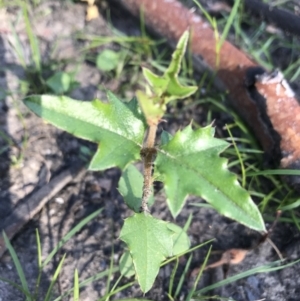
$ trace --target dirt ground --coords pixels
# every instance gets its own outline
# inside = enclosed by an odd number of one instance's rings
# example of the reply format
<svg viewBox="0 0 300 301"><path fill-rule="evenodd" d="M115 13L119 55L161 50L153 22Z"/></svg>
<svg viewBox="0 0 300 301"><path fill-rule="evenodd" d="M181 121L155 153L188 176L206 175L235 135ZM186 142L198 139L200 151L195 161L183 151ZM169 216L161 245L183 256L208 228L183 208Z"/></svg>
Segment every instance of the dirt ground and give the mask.
<svg viewBox="0 0 300 301"><path fill-rule="evenodd" d="M18 255L31 289L34 287L38 269L36 252L35 229L38 228L41 238L43 259L55 247L60 239L82 219L99 208L104 208L100 215L91 222L65 244L53 261L45 269L42 278L39 301L43 299L55 269L63 254L67 256L55 290L57 296L72 286L75 267L79 272L80 281L109 268L113 249L113 261L116 266L125 246L118 238L124 219L131 214L124 204L116 187L121 173L118 169L111 169L104 172L83 171L49 201L18 234L12 241L14 247ZM0 230L4 227L4 220L21 204L58 174L81 161L83 146L95 149L94 145L84 142L45 123L27 110L22 104L22 95L18 91L25 74L12 48L13 36L9 23L16 22L18 8L12 8L7 11L0 9L0 96L0 129L14 140L14 144L8 148L6 141L0 137ZM66 60L65 70L73 70L76 59L85 43L76 38L76 32L92 33L102 36L112 35L111 28L103 16L89 22L85 22L85 5L70 2L54 1L45 1L36 9L33 27L39 39L42 56L45 61L49 60L51 46L56 43L55 60ZM213 250L222 251L233 248L250 248L258 239L256 234L219 215L213 209L192 207L191 203L203 201L191 197L176 222L183 226L189 214L193 213L193 221L188 232L193 246L214 237ZM266 274L256 274L225 286L207 294L212 296L217 295L239 301L269 300L274 301L300 301L300 280L299 273L300 263L285 269ZM279 259L269 242L265 242L258 247L249 252L241 264L228 267L227 273L220 267L206 271L199 284L199 289L236 274ZM103 84L108 88L114 87L116 91L119 85L107 78L92 64L84 60L80 63L76 78L81 85L70 93L76 99L87 100L104 97L104 93L98 90L99 84ZM289 263L300 258L300 232L292 225L279 223L270 236ZM155 300L168 300L167 293L172 266L168 265L161 270L153 288L144 298ZM100 279L81 290L81 301L97 300L106 293L106 279ZM0 275L19 284L19 279L11 258L7 251L0 260ZM0 280L0 301L20 301L26 299L15 289ZM160 192L152 212L154 216L172 220L165 203L162 192ZM120 9L120 14L124 19L118 18L118 27L125 26L134 34L138 34L139 25ZM21 40L28 62L30 54L24 23L19 22L16 31ZM138 286L134 285L128 289L111 298L144 297ZM24 152L24 157L19 164L12 164L12 158L18 155L19 147L27 133L28 145ZM207 247L194 252L192 268L197 268L203 261ZM177 300L184 300L192 281L188 277ZM220 257L220 252L215 252L211 258L212 262ZM179 271L183 271L187 258L180 262ZM120 275L116 273L113 277L114 281ZM122 279L123 284L130 280ZM10 96L3 92L10 91ZM24 119L19 118L21 112Z"/></svg>

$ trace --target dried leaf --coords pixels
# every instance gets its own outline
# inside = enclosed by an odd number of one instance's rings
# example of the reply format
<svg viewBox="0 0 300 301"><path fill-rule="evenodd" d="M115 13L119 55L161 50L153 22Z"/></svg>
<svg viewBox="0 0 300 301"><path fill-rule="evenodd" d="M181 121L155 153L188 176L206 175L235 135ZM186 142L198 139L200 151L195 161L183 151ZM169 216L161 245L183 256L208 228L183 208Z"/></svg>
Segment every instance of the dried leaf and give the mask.
<svg viewBox="0 0 300 301"><path fill-rule="evenodd" d="M92 21L90 20L95 19L99 17L99 13L98 8L96 5L91 5L93 6L89 6L87 7L87 11L86 20L88 21Z"/></svg>

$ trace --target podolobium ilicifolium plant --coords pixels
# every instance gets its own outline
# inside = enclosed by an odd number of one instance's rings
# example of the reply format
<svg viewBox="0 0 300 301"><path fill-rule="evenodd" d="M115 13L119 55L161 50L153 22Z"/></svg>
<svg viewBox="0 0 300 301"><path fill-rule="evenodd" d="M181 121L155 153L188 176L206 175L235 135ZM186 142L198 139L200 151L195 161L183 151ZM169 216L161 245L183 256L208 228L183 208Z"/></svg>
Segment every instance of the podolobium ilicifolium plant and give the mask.
<svg viewBox="0 0 300 301"><path fill-rule="evenodd" d="M227 160L219 156L229 145L223 140L214 138L214 129L212 125L194 130L191 124L172 135L166 131L162 132L160 137L156 138L157 127L164 117L168 103L189 97L196 92L197 86L182 86L178 80L178 75L189 37L187 30L182 36L172 56L171 63L162 76L155 75L148 68L143 68L143 74L147 82L146 91L136 91L136 97L127 102L121 100L111 92L107 92L108 103L97 99L90 102L74 100L66 96L36 95L28 97L23 101L33 112L48 122L78 137L97 143L98 148L89 165L90 170L103 170L114 167L122 169L122 176L119 182L119 190L129 208L133 209L133 214L125 220L119 238L126 243L129 251L123 261L132 262L137 280L143 292L150 290L159 271L160 265L166 258L183 252L189 249L189 239L184 230L172 223L158 219L151 215L151 207L154 203L153 188L153 180L163 182L168 207L175 218L184 206L186 198L191 194L202 198L208 202L221 214L257 231L266 232L261 214L247 191L240 186L235 175L227 170ZM143 174L132 164L141 160L143 164ZM154 143L158 140L159 144Z"/></svg>

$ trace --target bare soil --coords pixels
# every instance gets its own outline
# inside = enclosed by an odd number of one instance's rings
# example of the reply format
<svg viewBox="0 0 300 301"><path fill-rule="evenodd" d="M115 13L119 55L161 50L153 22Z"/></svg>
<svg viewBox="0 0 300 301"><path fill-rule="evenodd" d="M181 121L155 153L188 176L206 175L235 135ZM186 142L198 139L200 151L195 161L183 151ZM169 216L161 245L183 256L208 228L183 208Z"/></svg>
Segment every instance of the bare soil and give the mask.
<svg viewBox="0 0 300 301"><path fill-rule="evenodd" d="M111 257L116 266L125 247L118 238L124 219L132 213L125 206L116 188L121 172L117 169L111 169L104 172L94 172L86 171L81 173L43 207L11 242L18 255L31 289L33 290L38 271L35 235L35 228L40 232L43 258L47 256L57 244L60 239L82 219L99 208L104 208L100 215L92 221L63 246L59 253L43 272L39 300L43 300L55 269L63 254L67 256L52 299L72 287L75 267L79 272L80 281L109 268ZM95 150L95 146L63 132L44 122L26 109L22 103L21 83L27 78L13 48L14 38L9 23L14 23L28 62L30 59L30 49L24 23L17 21L18 8L0 9L0 97L0 130L13 140L13 145L8 145L6 140L0 137L0 229L5 218L16 208L59 173L82 160L82 146ZM60 1L45 1L34 10L33 27L36 34L39 38L42 57L45 62L50 60L65 61L64 70L72 70L79 65L76 78L80 86L71 92L72 97L82 100L90 100L95 97L104 98L104 93L98 90L99 84L104 85L117 93L121 84L103 74L92 64L84 60L79 63L75 60L86 43L76 37L77 32L92 33L101 36L109 36L113 35L110 25L103 16L89 22L85 22L85 5ZM176 222L180 225L184 224L189 215L193 213L193 221L188 232L193 246L210 239L215 239L210 263L218 260L224 251L234 248L249 249L257 244L259 236L253 232L219 215L213 209L192 207L191 202L202 202L201 199L191 197ZM299 263L288 268L266 274L256 274L206 294L212 296L217 295L239 301L269 300L274 301L300 301ZM266 241L248 253L245 259L239 265L223 266L206 271L199 284L200 289L225 278L279 259L271 244ZM279 223L270 236L289 263L300 258L299 231L292 225ZM161 270L153 288L145 297L154 300L169 300L167 294L172 265L168 265ZM100 279L81 290L81 301L97 300L106 293L106 279ZM7 251L0 260L0 276L19 284L18 276L10 256ZM198 118L203 115L203 107L197 106L190 110L183 111L177 119L171 119L170 129L178 128L189 122L190 118ZM139 24L119 8L114 8L119 14L117 26L135 34L139 34ZM0 281L0 301L18 301L25 300L23 295L7 283ZM164 201L163 191L159 191L152 214L155 216L173 221ZM113 299L128 297L144 297L137 284L117 294ZM192 270L201 265L208 249L206 247L194 252ZM20 154L20 148L27 134L27 146L23 152L24 158L17 164L13 164L13 158ZM188 276L178 300L184 300L192 283L192 278ZM180 263L178 279L186 263L187 258L183 258ZM219 116L220 120L215 122L223 125L225 117ZM50 51L55 43L56 51ZM120 274L116 273L112 280L116 279ZM130 280L122 279L123 285Z"/></svg>

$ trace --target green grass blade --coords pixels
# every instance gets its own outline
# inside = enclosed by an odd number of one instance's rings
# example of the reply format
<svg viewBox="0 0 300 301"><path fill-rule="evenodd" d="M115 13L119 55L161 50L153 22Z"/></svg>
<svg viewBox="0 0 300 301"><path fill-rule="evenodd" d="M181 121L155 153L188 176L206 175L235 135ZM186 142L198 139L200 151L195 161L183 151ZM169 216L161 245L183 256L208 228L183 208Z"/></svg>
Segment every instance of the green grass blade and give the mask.
<svg viewBox="0 0 300 301"><path fill-rule="evenodd" d="M75 269L74 278L74 284L73 299L75 301L79 301L79 282L78 271L79 270Z"/></svg>
<svg viewBox="0 0 300 301"><path fill-rule="evenodd" d="M11 44L14 49L16 55L20 64L21 64L24 69L26 69L26 65L25 56L23 49L22 44L18 35L15 29L15 28L11 22L10 24L10 29L13 36L14 42L15 43Z"/></svg>
<svg viewBox="0 0 300 301"><path fill-rule="evenodd" d="M21 285L24 291L28 292L29 296L30 294L26 277L25 276L24 272L17 255L8 238L4 231L2 231L3 239L4 237L5 244L13 260L15 266L17 270L17 273L21 282ZM29 301L31 299L30 297Z"/></svg>
<svg viewBox="0 0 300 301"><path fill-rule="evenodd" d="M196 288L201 277L207 264L209 257L211 253L212 245L211 245L206 255L204 262L201 267L199 272L197 276L193 286L190 291L187 298L187 301L190 301L195 292Z"/></svg>
<svg viewBox="0 0 300 301"><path fill-rule="evenodd" d="M62 267L64 260L66 256L66 254L65 253L60 261L58 266L55 272L50 284L45 298L44 301L49 301L50 299L53 288L54 285L57 279Z"/></svg>
<svg viewBox="0 0 300 301"><path fill-rule="evenodd" d="M176 290L174 294L174 298L178 298L177 297L181 290L185 279L186 279L191 263L193 257L191 253L191 255L189 257L184 269L184 270L179 280Z"/></svg>
<svg viewBox="0 0 300 301"><path fill-rule="evenodd" d="M172 296L172 294L174 282L175 275L178 268L179 261L177 257L175 263L175 264L171 274L170 279L168 292L168 296L172 301L175 299Z"/></svg>
<svg viewBox="0 0 300 301"><path fill-rule="evenodd" d="M35 65L36 70L39 71L41 70L41 59L40 52L37 39L33 32L28 15L28 12L26 4L23 4L22 6L23 16L25 23L26 31L28 36L31 49L32 58Z"/></svg>
<svg viewBox="0 0 300 301"><path fill-rule="evenodd" d="M239 6L241 1L239 0L235 0L233 8L232 8L229 16L223 31L217 47L220 49L222 46L222 45L227 37L231 26L232 25L234 20L237 16Z"/></svg>
<svg viewBox="0 0 300 301"><path fill-rule="evenodd" d="M39 233L37 228L36 230L36 234L37 252L38 266L38 270L39 270L37 279L35 289L34 298L37 300L38 293L40 285L40 282L42 274L42 255L40 238Z"/></svg>
<svg viewBox="0 0 300 301"><path fill-rule="evenodd" d="M48 255L43 264L43 267L47 265L51 260L53 257L57 252L71 237L76 234L76 232L80 231L83 226L84 226L90 221L98 215L99 215L103 208L101 208L99 209L85 218L77 225L62 238L57 245L49 255Z"/></svg>
<svg viewBox="0 0 300 301"><path fill-rule="evenodd" d="M288 264L277 266L283 262L280 260L273 262L267 264L262 266L256 267L247 271L238 274L223 280L219 282L212 285L206 287L195 292L195 296L198 296L209 291L228 284L252 275L254 274L271 272L283 269L291 266L299 262L300 262L300 259L297 260L292 262Z"/></svg>
<svg viewBox="0 0 300 301"><path fill-rule="evenodd" d="M86 279L79 283L79 288L85 287L88 284L98 280L105 277L111 273L111 271L110 270L106 270L104 271L99 273ZM73 288L68 290L60 296L53 300L54 301L58 301L65 300L65 296L66 297L71 294L74 290ZM118 267L114 267L112 271L114 273L119 271L119 269Z"/></svg>
<svg viewBox="0 0 300 301"><path fill-rule="evenodd" d="M214 241L214 239L211 239L192 248L191 248L188 250L179 254L168 259L163 262L160 267L164 266L164 265L168 264L174 260L175 260L179 257L192 252L199 248L200 248Z"/></svg>
<svg viewBox="0 0 300 301"><path fill-rule="evenodd" d="M109 292L103 297L107 298L104 300L109 300L109 299L111 295L111 293L115 292L117 289L116 289L121 280L122 280L123 276L124 275L120 275L118 279L117 279L115 283L111 289L110 292ZM112 273L111 274L112 276Z"/></svg>
<svg viewBox="0 0 300 301"><path fill-rule="evenodd" d="M267 206L272 199L273 199L273 195L277 194L276 193L281 191L282 187L280 186L277 187L277 188L269 192L269 194L265 196L261 202L260 201L259 207L261 212L264 213L267 207Z"/></svg>
<svg viewBox="0 0 300 301"><path fill-rule="evenodd" d="M296 208L300 206L300 199L299 199L295 201L290 204L282 206L279 206L278 210L285 211L291 210Z"/></svg>
<svg viewBox="0 0 300 301"><path fill-rule="evenodd" d="M216 43L215 52L216 50L216 66L219 66L220 54L220 47L218 47L220 43L220 36L218 31L217 22L215 18L210 16L210 15L200 3L199 1L195 0L192 1L196 4L207 19L211 26L213 30Z"/></svg>
<svg viewBox="0 0 300 301"><path fill-rule="evenodd" d="M112 250L110 262L109 273L107 277L106 290L106 295L108 295L110 291L111 279L113 269L114 257L114 249L112 245ZM107 301L109 300L109 296L106 300Z"/></svg>
<svg viewBox="0 0 300 301"><path fill-rule="evenodd" d="M38 267L41 268L42 266L42 264L41 245L39 233L37 228L36 230L36 237L37 247L38 263Z"/></svg>
<svg viewBox="0 0 300 301"><path fill-rule="evenodd" d="M180 252L179 255L180 254L185 251L189 252L190 248L190 241L186 234L189 228L193 218L192 214L190 214L183 228L178 231L179 235L175 233L175 237L177 236L177 238L173 238L174 243L173 248L173 254L176 258L176 262L171 275L169 284L168 297L172 300L176 299L177 295L181 289L186 274L185 270L187 270L190 264L191 256L191 254L189 258L189 259L181 276L179 282L176 287L175 294L172 296L173 289L175 276L177 271L179 262L179 258L178 252ZM172 230L176 230L176 228L174 229ZM187 237L187 242L186 240Z"/></svg>
<svg viewBox="0 0 300 301"><path fill-rule="evenodd" d="M119 269L118 267L113 267L113 269L109 269L99 273L94 276L90 277L85 280L81 282L80 283L80 288L83 287L88 284L99 279L106 277L110 274L112 274L120 270Z"/></svg>
<svg viewBox="0 0 300 301"><path fill-rule="evenodd" d="M242 184L241 184L243 188L245 188L246 182L246 177L245 168L241 154L238 147L237 147L236 143L233 138L233 135L227 125L226 128L231 138L231 141L233 145L236 152L237 157L239 162L242 175Z"/></svg>
<svg viewBox="0 0 300 301"><path fill-rule="evenodd" d="M66 254L64 254L64 255L60 261L51 280L46 296L44 300L45 301L49 301L50 299L53 288L54 285L56 281L61 270L63 264L66 257Z"/></svg>
<svg viewBox="0 0 300 301"><path fill-rule="evenodd" d="M299 221L296 216L294 211L291 211L292 219L296 226L297 226L299 232L300 228L300 224Z"/></svg>
<svg viewBox="0 0 300 301"><path fill-rule="evenodd" d="M131 287L134 283L135 285L135 281L131 281L133 282L130 282L126 284L121 287L120 287L114 291L111 291L108 295L104 295L106 296L97 300L99 301L101 301L105 300L105 299L110 297L125 289Z"/></svg>
<svg viewBox="0 0 300 301"><path fill-rule="evenodd" d="M247 177L252 176L263 175L261 176L274 175L295 175L299 176L300 174L300 170L288 169L275 169L273 170L266 170L255 172L251 172L247 173Z"/></svg>
<svg viewBox="0 0 300 301"><path fill-rule="evenodd" d="M199 1L195 0L192 1L197 5L208 21L211 25L212 26L213 26L214 22L212 17L210 15L201 4Z"/></svg>
<svg viewBox="0 0 300 301"><path fill-rule="evenodd" d="M28 301L29 300L34 300L29 292L24 290L22 287L23 286L18 285L12 281L3 277L0 277L0 281L7 283L21 292L25 295L26 295Z"/></svg>
<svg viewBox="0 0 300 301"><path fill-rule="evenodd" d="M190 213L189 216L183 228L184 231L187 232L191 224L193 217L192 213L191 215Z"/></svg>

